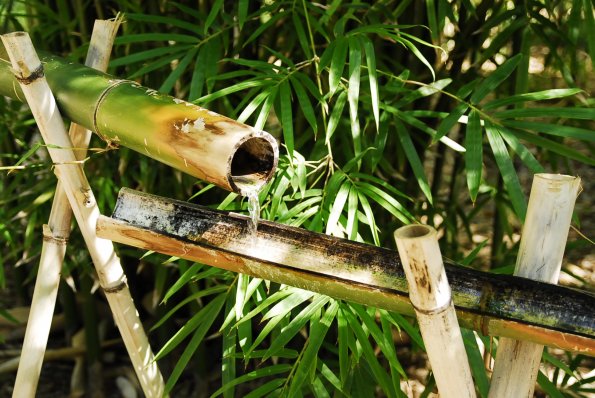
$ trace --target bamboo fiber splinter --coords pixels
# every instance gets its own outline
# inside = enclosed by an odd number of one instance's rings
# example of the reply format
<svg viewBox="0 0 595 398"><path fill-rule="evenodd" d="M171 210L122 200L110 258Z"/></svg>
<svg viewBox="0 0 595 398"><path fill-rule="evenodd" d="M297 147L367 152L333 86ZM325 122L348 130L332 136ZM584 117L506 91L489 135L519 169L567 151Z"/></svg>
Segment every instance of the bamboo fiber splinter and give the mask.
<svg viewBox="0 0 595 398"><path fill-rule="evenodd" d="M446 275L438 243L436 230L426 225L409 225L396 230L394 235L409 287L410 300L415 310L424 342L440 395L449 398L476 397L475 390L468 361L451 296L451 291Z"/></svg>
<svg viewBox="0 0 595 398"><path fill-rule="evenodd" d="M73 121L95 132L112 146L122 145L186 173L217 185L225 189L244 194L261 186L273 176L278 160L278 145L270 134L190 103L159 93L155 90L143 87L132 81L122 80L84 66L72 63L56 56L42 55L42 61L47 79L63 115ZM7 62L2 61L4 50L0 45L0 94L22 101L23 96Z"/></svg>
<svg viewBox="0 0 595 398"><path fill-rule="evenodd" d="M565 175L543 174L535 174L533 182L526 217L522 232L520 245L514 275L550 283L557 283L559 276L574 206L580 185L580 178ZM506 338L500 338L489 396L491 398L524 397L532 397L539 369L543 349L543 345ZM572 312L572 307L567 308Z"/></svg>
<svg viewBox="0 0 595 398"><path fill-rule="evenodd" d="M48 223L43 228L43 244L37 278L31 304L31 310L29 316L13 393L13 397L31 397L35 395L51 325L60 278L60 274L67 241L70 234L72 212L65 193L60 182L58 182ZM112 20L97 20L95 23L87 56L86 65L101 70L106 70L114 39L122 19ZM74 148L81 148L75 155L80 160L86 156L86 151L90 138L90 132L73 123L70 127L70 135Z"/></svg>
<svg viewBox="0 0 595 398"><path fill-rule="evenodd" d="M6 47L19 83L34 116L55 166L55 171L64 189L98 274L99 280L115 319L146 397L162 397L164 388L164 384L130 293L123 270L111 241L100 238L96 235L96 225L99 214L99 210L81 165L77 160L72 149L73 145L66 132L52 93L44 77L43 68L28 35L22 31L1 36Z"/></svg>

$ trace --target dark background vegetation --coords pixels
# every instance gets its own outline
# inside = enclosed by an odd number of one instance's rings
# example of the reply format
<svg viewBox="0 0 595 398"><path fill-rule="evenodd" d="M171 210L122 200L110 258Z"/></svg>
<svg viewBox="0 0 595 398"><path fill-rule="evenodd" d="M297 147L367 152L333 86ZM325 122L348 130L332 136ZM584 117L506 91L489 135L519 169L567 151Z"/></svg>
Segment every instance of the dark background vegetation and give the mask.
<svg viewBox="0 0 595 398"><path fill-rule="evenodd" d="M595 53L595 26L592 0L505 0L345 1L139 1L4 1L0 5L0 31L28 30L36 47L82 62L94 20L124 13L125 21L113 52L110 72L268 130L284 145L277 175L260 195L263 218L392 248L392 231L405 223L420 221L438 228L443 255L460 263L491 272L512 273L532 174L545 171L583 176L585 192L579 197L562 280L584 289L592 289L592 215L593 137L592 60ZM175 347L158 361L175 396L385 396L428 396L434 387L415 320L188 262L119 246L133 295L149 330L154 349ZM4 292L2 314L29 305L41 248L41 225L47 220L56 179L31 116L22 104L0 97L0 282ZM88 396L113 396L117 378L135 381L118 340L116 334L82 240L75 227L66 255L56 314L60 320L50 338L50 348L69 346L79 330L86 331L84 390ZM111 213L119 187L125 187L238 212L247 211L247 201L123 148L112 149L95 137L85 169L104 215ZM587 397L593 390L592 359L547 349L537 395ZM464 330L478 393L486 397L491 354L498 342ZM68 394L72 361L45 363L39 395ZM7 320L3 336L6 350L19 348L19 328ZM2 394L10 392L11 373L1 374ZM190 337L202 342L195 351L187 349ZM187 339L172 338L180 329L188 332Z"/></svg>

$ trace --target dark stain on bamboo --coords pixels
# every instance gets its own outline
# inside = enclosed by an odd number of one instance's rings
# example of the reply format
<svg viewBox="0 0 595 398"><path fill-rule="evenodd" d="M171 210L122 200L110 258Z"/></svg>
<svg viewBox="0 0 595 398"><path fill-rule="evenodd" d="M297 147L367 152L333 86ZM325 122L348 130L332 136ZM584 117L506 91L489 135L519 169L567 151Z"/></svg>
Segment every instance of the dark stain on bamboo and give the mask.
<svg viewBox="0 0 595 398"><path fill-rule="evenodd" d="M246 265L246 261L265 264L281 273L285 270L311 280L318 280L318 287L322 286L322 279L391 295L408 296L406 280L398 255L395 251L265 221L259 222L258 237L264 246L263 253L270 247L289 248L295 253L288 252L286 258L270 262L261 256L268 253L247 254L242 252L252 248L251 237L247 233L245 216L209 209L196 205L123 189L112 217L142 228L154 231L155 235L164 234L182 243L204 246L205 250L220 253L228 259L211 255L204 259L204 263L229 269L221 264L228 260L235 264L232 270L254 275ZM513 276L491 274L467 268L445 261L446 274L450 284L454 303L459 312L475 314L481 319L472 316L475 328L487 334L489 318L504 319L595 339L595 296L587 292ZM158 213L157 209L136 212L134 219L126 219L121 210L128 201L149 201L171 207L171 211ZM160 224L162 217L167 217L172 230L164 231ZM332 291L327 286L313 290L332 295ZM328 268L315 269L316 260ZM357 275L365 275L369 280L359 280ZM151 249L161 251L157 243ZM302 288L309 288L306 282Z"/></svg>

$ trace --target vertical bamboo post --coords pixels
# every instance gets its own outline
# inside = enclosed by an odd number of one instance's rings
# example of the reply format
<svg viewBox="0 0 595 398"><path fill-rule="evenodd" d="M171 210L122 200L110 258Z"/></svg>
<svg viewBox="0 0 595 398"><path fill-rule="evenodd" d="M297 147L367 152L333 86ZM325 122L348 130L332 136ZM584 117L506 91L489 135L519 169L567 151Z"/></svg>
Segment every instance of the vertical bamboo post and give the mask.
<svg viewBox="0 0 595 398"><path fill-rule="evenodd" d="M13 397L31 397L35 395L41 370L44 355L46 348L59 285L61 270L67 242L70 232L72 213L68 200L60 182L58 182L48 224L43 226L43 244L36 282L31 304L31 309L28 320L13 392ZM85 64L90 67L103 71L107 69L113 42L122 19L117 18L113 20L96 20ZM79 148L75 154L78 160L82 160L86 156L86 152L91 136L91 132L71 122L69 133L75 148Z"/></svg>
<svg viewBox="0 0 595 398"><path fill-rule="evenodd" d="M557 283L559 275L574 206L580 185L580 178L565 175L545 174L536 174L533 181L525 222L523 227L514 275L550 283ZM506 338L500 338L489 395L490 398L507 397L533 397L533 394L543 350L543 345Z"/></svg>
<svg viewBox="0 0 595 398"><path fill-rule="evenodd" d="M394 235L409 287L410 300L415 310L424 342L440 395L447 398L476 397L473 381L451 296L451 290L447 280L435 229L424 225L409 225L397 229Z"/></svg>
<svg viewBox="0 0 595 398"><path fill-rule="evenodd" d="M73 151L73 145L64 128L62 119L54 98L44 76L43 68L28 35L23 32L1 35L17 79L32 111L55 167L55 172L65 192L85 241L98 274L99 280L107 299L146 397L162 397L164 389L164 384L130 293L123 270L111 241L97 237L95 229L99 214L99 210L85 174Z"/></svg>

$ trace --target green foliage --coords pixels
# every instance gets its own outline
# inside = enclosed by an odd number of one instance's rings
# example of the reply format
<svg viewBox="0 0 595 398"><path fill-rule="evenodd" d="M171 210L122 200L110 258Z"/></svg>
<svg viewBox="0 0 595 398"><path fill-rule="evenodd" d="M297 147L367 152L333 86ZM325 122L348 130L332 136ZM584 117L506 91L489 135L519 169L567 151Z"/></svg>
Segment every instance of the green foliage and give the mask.
<svg viewBox="0 0 595 398"><path fill-rule="evenodd" d="M433 225L442 233L443 255L483 269L513 264L516 246L502 247L503 234L511 237L526 213L527 172L571 172L580 163L593 166L593 103L586 92L595 45L595 29L591 1L484 1L452 0L350 2L335 0L324 4L306 1L181 1L143 2L130 0L117 3L127 20L117 40L110 71L270 132L285 146L275 178L259 195L262 218L354 240L392 247L392 231L403 224L420 221ZM214 356L220 358L221 378L211 396L405 396L403 389L409 377L396 354L393 334L402 331L410 337L412 353L424 349L416 324L404 316L340 301L299 289L153 254L142 257L143 278L151 281L143 293L155 298L153 335L159 335L158 360L169 364L168 391L184 376L184 370L207 372ZM47 217L55 180L31 120L20 104L0 97L0 168L0 234L5 244L0 251L0 284L5 285L4 271L22 263L32 275L9 271L30 287L39 250L38 234ZM113 152L98 140L85 168L104 213L109 213L118 187L123 186L234 211L247 211L247 202L235 194L227 194L123 148ZM89 9L51 1L8 1L0 5L0 24L3 30L27 29L38 46L82 60L94 17L113 17L111 9L96 0ZM538 376L541 388L552 396L588 396L575 372L584 358L568 354L565 362L547 354L543 358L555 367L555 377ZM489 385L477 340L490 348L490 342L470 330L463 333L478 393L485 398ZM88 274L82 241L74 236L69 245L65 275ZM475 247L471 225L492 223L498 227L490 234L491 264L477 256L488 240ZM123 259L132 267L139 265L139 252L122 248ZM217 340L218 353L208 352L207 340ZM542 71L530 71L531 60L542 67ZM433 379L427 379L427 394L433 387ZM493 208L495 220L487 218Z"/></svg>

